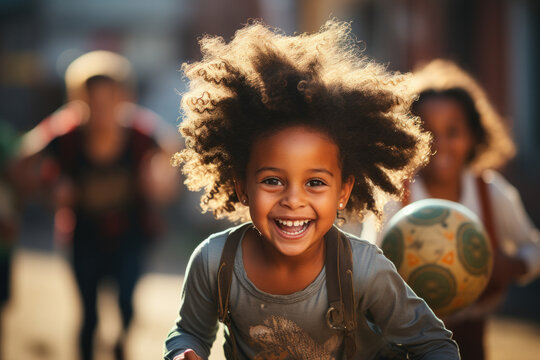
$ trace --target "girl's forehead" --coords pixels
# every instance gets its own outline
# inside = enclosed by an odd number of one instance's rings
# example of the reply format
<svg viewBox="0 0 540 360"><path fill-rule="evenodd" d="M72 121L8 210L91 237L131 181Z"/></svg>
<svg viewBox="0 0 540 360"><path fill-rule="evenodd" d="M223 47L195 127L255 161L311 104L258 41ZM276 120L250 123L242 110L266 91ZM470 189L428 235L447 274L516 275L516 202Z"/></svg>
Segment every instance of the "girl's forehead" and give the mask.
<svg viewBox="0 0 540 360"><path fill-rule="evenodd" d="M322 131L304 126L296 126L292 127L288 127L259 138L253 145L250 155L251 163L258 163L271 161L275 163L296 163L298 167L304 165L304 162L325 164L329 166L339 165L339 151L338 147L332 139L327 134Z"/></svg>
<svg viewBox="0 0 540 360"><path fill-rule="evenodd" d="M335 143L331 138L328 133L323 130L312 127L305 125L300 124L280 128L264 133L257 138L255 142L256 143L260 141L285 142L290 141L304 141L314 137L318 137L322 140L335 144Z"/></svg>
<svg viewBox="0 0 540 360"><path fill-rule="evenodd" d="M452 113L464 117L466 116L466 112L464 107L458 100L451 97L442 95L442 96L435 97L427 99L422 102L419 107L420 112L424 115L427 113L434 114L443 112L446 113Z"/></svg>

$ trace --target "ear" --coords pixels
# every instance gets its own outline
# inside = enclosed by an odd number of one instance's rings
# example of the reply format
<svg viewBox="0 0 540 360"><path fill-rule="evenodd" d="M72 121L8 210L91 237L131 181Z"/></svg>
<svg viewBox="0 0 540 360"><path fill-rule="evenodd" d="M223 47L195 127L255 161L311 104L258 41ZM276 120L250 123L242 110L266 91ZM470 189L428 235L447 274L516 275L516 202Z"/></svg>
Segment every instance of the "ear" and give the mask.
<svg viewBox="0 0 540 360"><path fill-rule="evenodd" d="M236 193L239 200L242 204L247 205L247 202L248 198L245 190L245 181L239 177L235 176L234 179L234 184Z"/></svg>
<svg viewBox="0 0 540 360"><path fill-rule="evenodd" d="M354 186L355 180L354 176L350 175L342 184L339 199L339 203L343 203L343 208L345 208L351 194L352 190Z"/></svg>

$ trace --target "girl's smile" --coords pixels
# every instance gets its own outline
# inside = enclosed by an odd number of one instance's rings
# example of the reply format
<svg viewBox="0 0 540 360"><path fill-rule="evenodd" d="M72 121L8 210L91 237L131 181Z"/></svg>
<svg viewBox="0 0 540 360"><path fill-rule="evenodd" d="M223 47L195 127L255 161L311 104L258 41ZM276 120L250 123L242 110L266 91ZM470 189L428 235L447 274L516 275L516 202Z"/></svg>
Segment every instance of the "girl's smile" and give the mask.
<svg viewBox="0 0 540 360"><path fill-rule="evenodd" d="M253 145L248 163L245 180L236 182L238 195L248 205L252 221L265 241L265 255L279 257L311 256L313 251L320 256L324 251L323 237L333 224L339 207L344 208L350 194L354 180L342 181L339 150L336 144L323 133L306 127L297 126L284 129L258 139Z"/></svg>
<svg viewBox="0 0 540 360"><path fill-rule="evenodd" d="M278 228L283 234L285 237L294 238L303 236L308 229L312 221L308 219L301 220L281 219L274 219L275 223Z"/></svg>

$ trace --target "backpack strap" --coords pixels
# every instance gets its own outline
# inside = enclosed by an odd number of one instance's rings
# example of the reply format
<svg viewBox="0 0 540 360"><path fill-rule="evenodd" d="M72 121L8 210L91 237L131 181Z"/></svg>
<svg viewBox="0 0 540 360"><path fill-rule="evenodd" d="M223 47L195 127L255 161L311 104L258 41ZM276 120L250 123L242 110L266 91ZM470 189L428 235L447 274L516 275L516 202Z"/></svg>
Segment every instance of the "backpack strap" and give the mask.
<svg viewBox="0 0 540 360"><path fill-rule="evenodd" d="M334 226L333 226L325 236L326 246L326 279L329 307L326 316L327 325L332 329L344 332L344 348L348 359L352 359L356 351L355 335L356 327L356 316L354 296L352 250L348 238ZM238 359L238 349L234 334L231 329L232 321L229 309L229 301L235 255L241 238L247 228L253 225L249 223L234 229L227 238L222 252L217 277L218 299L218 312L219 320L227 327L232 345L233 359Z"/></svg>
<svg viewBox="0 0 540 360"><path fill-rule="evenodd" d="M238 359L238 352L236 340L233 332L231 328L232 324L232 320L230 315L229 306L230 291L232 282L232 275L234 267L234 262L237 248L241 239L247 228L252 226L252 224L248 223L233 230L227 237L221 256L217 277L218 303L218 311L219 321L221 322L227 327L232 345L233 359Z"/></svg>
<svg viewBox="0 0 540 360"><path fill-rule="evenodd" d="M326 240L326 282L329 306L326 316L327 325L332 329L338 330L344 332L344 342L345 352L348 359L352 359L356 351L355 333L356 327L355 295L353 281L353 270L352 251L350 243L347 237L333 225L325 236Z"/></svg>

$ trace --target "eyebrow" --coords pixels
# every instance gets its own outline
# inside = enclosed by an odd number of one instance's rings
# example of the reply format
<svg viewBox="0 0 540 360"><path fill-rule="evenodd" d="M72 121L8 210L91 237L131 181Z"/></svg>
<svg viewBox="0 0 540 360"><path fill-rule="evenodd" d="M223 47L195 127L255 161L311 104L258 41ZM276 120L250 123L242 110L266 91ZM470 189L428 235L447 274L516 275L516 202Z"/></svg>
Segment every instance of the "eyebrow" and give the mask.
<svg viewBox="0 0 540 360"><path fill-rule="evenodd" d="M270 171L281 172L282 170L278 168L272 167L261 167L255 171L255 174L259 174L261 172L266 171Z"/></svg>
<svg viewBox="0 0 540 360"><path fill-rule="evenodd" d="M257 169L255 173L255 174L259 174L261 172L265 171L269 171L282 172L283 170L279 168L271 167L262 167L258 169ZM315 169L310 169L307 171L312 172L322 172L327 174L332 177L334 177L333 173L326 169L322 168L313 168Z"/></svg>

